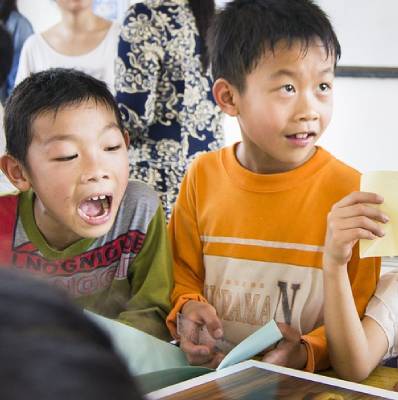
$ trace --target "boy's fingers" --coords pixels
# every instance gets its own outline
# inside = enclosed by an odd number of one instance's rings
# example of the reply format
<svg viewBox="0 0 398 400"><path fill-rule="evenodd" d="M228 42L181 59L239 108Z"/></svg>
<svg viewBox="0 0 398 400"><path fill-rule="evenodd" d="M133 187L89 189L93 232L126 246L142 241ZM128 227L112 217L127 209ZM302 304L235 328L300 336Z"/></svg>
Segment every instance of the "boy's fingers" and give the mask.
<svg viewBox="0 0 398 400"><path fill-rule="evenodd" d="M197 323L206 325L208 331L213 338L217 339L222 337L223 335L222 325L217 315L215 308L209 304L205 304L196 302L196 305L193 301L187 303L186 310L184 307L184 314L189 318ZM193 312L192 311L192 306L196 306ZM187 311L191 308L191 312Z"/></svg>
<svg viewBox="0 0 398 400"><path fill-rule="evenodd" d="M359 229L366 230L370 232L374 235L382 238L385 234L383 227L373 220L369 218L361 216L362 217L354 217L349 219L341 220L339 224L339 232L343 233L343 232L348 230Z"/></svg>
<svg viewBox="0 0 398 400"><path fill-rule="evenodd" d="M216 368L225 356L223 353L215 353L211 352L209 348L205 346L201 345L196 345L186 340L181 340L181 348L185 353L187 357L188 361L191 365L202 365L211 368Z"/></svg>
<svg viewBox="0 0 398 400"><path fill-rule="evenodd" d="M359 228L355 228L353 229L349 229L341 232L339 239L339 242L343 243L356 242L357 240L364 239L373 240L379 237L375 235L370 231L366 229Z"/></svg>
<svg viewBox="0 0 398 400"><path fill-rule="evenodd" d="M333 217L336 218L345 219L355 217L364 216L377 221L384 223L388 222L389 220L388 216L381 211L377 208L370 206L366 204L356 204L351 206L338 209L334 212Z"/></svg>
<svg viewBox="0 0 398 400"><path fill-rule="evenodd" d="M182 339L180 346L186 355L190 364L197 365L201 365L207 363L211 361L213 357L208 347L200 345L196 345L191 342L187 340Z"/></svg>
<svg viewBox="0 0 398 400"><path fill-rule="evenodd" d="M283 338L278 344L282 342L284 339L290 341L295 341L300 340L300 335L297 330L293 328L289 325L285 323L277 322L277 325L283 336Z"/></svg>
<svg viewBox="0 0 398 400"><path fill-rule="evenodd" d="M197 345L193 343L188 340L181 338L180 346L183 351L192 355L198 356L202 356L206 357L210 354L210 350L207 346L203 345Z"/></svg>
<svg viewBox="0 0 398 400"><path fill-rule="evenodd" d="M203 320L206 325L208 331L213 338L218 339L222 337L223 335L222 325L219 319L215 313L206 313L201 316Z"/></svg>
<svg viewBox="0 0 398 400"><path fill-rule="evenodd" d="M383 197L375 193L365 192L352 192L352 193L345 197L334 205L333 209L341 207L345 207L359 203L380 204L384 201Z"/></svg>

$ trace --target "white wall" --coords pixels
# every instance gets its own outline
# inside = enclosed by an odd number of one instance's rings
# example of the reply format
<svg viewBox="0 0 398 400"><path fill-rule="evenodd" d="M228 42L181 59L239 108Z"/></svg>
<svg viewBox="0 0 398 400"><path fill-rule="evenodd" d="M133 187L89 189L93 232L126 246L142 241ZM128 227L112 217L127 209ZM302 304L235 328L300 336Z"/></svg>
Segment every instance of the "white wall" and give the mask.
<svg viewBox="0 0 398 400"><path fill-rule="evenodd" d="M397 23L398 7L398 0L393 0L315 0L326 12L330 17L334 26L342 46L342 52L341 65L361 65L398 66L398 27Z"/></svg>
<svg viewBox="0 0 398 400"><path fill-rule="evenodd" d="M380 170L398 170L398 126L396 122L397 118L398 94L398 79L379 79L337 78L335 88L335 105L334 116L330 125L320 142L335 155L361 171Z"/></svg>

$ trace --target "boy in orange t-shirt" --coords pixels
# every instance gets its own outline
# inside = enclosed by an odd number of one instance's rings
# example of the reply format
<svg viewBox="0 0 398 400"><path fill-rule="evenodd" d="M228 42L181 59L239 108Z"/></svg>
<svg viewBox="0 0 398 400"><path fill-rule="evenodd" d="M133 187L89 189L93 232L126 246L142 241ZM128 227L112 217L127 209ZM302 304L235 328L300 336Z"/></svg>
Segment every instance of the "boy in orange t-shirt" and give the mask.
<svg viewBox="0 0 398 400"><path fill-rule="evenodd" d="M329 366L326 339L323 324L323 298L322 257L328 212L334 203L359 187L360 174L315 144L329 124L332 113L335 64L340 55L340 46L332 27L324 12L310 0L258 0L252 1L234 0L216 18L210 34L210 51L214 78L213 95L223 111L238 118L243 142L196 158L182 184L169 227L174 257L175 288L172 298L174 307L168 318L169 329L176 337L176 316L179 311L187 318L205 325L215 339L222 336L236 344L271 319L278 321L284 337L277 347L265 353L263 361L311 371L325 368ZM361 316L375 289L380 269L380 260L372 258L359 260L357 245L348 264L348 272L357 310ZM192 364L207 364L216 367L223 355L206 346L195 344L181 337L181 346Z"/></svg>

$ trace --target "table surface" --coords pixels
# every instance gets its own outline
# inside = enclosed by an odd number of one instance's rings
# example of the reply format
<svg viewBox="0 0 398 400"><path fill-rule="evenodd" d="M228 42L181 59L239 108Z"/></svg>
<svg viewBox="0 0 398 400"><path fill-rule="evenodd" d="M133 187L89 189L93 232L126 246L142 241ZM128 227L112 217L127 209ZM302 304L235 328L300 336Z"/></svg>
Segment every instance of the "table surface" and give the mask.
<svg viewBox="0 0 398 400"><path fill-rule="evenodd" d="M275 399L308 400L317 400L386 399L398 399L398 393L390 391L398 381L398 369L379 366L363 384L358 384L333 378L334 372L328 371L326 375L312 374L305 372L281 367L261 362L251 360L194 379L153 392L148 395L148 399L181 400L228 400L232 399L251 400Z"/></svg>
<svg viewBox="0 0 398 400"><path fill-rule="evenodd" d="M379 366L372 372L368 378L361 382L362 384L369 385L375 387L389 390L393 390L394 386L398 383L398 368L394 368ZM331 377L336 377L335 371L329 370L321 374Z"/></svg>

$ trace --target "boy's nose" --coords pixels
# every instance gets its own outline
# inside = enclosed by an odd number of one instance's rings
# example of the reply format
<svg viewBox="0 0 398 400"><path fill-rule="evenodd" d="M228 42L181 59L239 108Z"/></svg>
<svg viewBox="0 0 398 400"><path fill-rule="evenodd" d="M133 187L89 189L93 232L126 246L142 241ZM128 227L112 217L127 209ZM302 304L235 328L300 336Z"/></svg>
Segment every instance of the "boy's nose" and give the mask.
<svg viewBox="0 0 398 400"><path fill-rule="evenodd" d="M317 112L315 105L315 101L311 98L310 94L306 96L302 96L302 98L297 108L295 118L298 121L311 121L319 119L320 116L318 110Z"/></svg>
<svg viewBox="0 0 398 400"><path fill-rule="evenodd" d="M296 119L302 121L313 121L319 119L319 114L314 110L307 110L309 111L302 112L297 114Z"/></svg>
<svg viewBox="0 0 398 400"><path fill-rule="evenodd" d="M109 179L109 173L105 169L103 164L102 166L100 160L93 159L91 160L87 160L84 166L82 166L81 181L83 183L97 182L104 179Z"/></svg>
<svg viewBox="0 0 398 400"><path fill-rule="evenodd" d="M83 183L98 182L104 179L109 179L109 175L103 171L98 170L96 171L88 172L81 174L81 182Z"/></svg>

